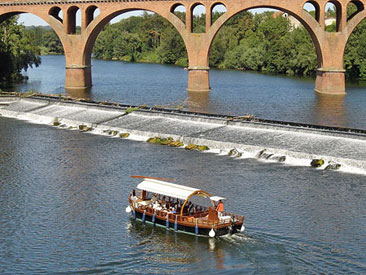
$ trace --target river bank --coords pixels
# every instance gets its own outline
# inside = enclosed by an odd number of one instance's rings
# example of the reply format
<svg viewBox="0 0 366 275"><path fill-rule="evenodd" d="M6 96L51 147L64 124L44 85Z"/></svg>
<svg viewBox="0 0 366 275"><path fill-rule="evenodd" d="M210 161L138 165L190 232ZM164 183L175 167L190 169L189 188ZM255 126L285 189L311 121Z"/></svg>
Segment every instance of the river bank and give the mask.
<svg viewBox="0 0 366 275"><path fill-rule="evenodd" d="M56 97L41 95L26 97L3 95L0 99L0 114L5 117L15 118L53 126L63 129L78 130L85 132L117 138L124 138L141 141L168 144L167 139L178 142L183 149L189 145L206 146L205 151L223 155L230 155L240 158L254 158L261 161L278 162L289 165L310 166L314 159L324 160L324 164L318 169L333 168L338 164L339 171L355 173L366 173L366 162L364 158L366 147L366 131L353 129L328 127L260 119L250 116L233 116L213 115L168 109L155 108L146 106L133 106L116 103L100 102L84 100L75 100L65 97ZM160 142L152 139L156 137L160 138Z"/></svg>

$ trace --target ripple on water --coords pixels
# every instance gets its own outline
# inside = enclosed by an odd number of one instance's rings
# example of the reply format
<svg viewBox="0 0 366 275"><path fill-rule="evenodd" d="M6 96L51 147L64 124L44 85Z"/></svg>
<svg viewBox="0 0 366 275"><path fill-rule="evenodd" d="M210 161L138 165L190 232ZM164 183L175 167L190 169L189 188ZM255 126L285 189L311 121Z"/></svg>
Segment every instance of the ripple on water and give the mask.
<svg viewBox="0 0 366 275"><path fill-rule="evenodd" d="M0 152L7 152L10 158L0 163L0 272L13 274L30 273L68 273L72 274L115 273L123 274L148 272L161 274L184 273L338 273L365 273L365 258L366 222L364 212L366 208L366 193L365 176L316 170L310 168L264 163L251 159L235 159L148 144L68 131L1 118ZM177 183L198 187L228 198L224 205L227 210L246 216L246 234L216 239L203 238L179 233L131 221L130 216L125 213L128 192L138 184L128 176L133 174L157 176L177 179Z"/></svg>

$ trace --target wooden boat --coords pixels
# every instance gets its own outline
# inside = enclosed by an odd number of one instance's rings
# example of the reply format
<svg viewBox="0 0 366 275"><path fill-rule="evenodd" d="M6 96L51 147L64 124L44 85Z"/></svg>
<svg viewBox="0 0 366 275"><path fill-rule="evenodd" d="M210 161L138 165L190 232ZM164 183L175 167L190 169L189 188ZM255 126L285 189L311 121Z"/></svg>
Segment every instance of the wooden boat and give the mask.
<svg viewBox="0 0 366 275"><path fill-rule="evenodd" d="M139 191L132 190L129 195L129 205L126 209L126 212L131 213L133 218L165 227L168 229L172 229L186 233L215 237L242 232L245 230L244 224L244 217L226 212L218 212L215 204L226 199L218 196L211 196L208 192L198 189L172 183L157 178L137 176L130 176L136 178L143 178L144 180L136 186ZM212 206L207 207L194 204L189 200L194 196L198 196L210 199Z"/></svg>

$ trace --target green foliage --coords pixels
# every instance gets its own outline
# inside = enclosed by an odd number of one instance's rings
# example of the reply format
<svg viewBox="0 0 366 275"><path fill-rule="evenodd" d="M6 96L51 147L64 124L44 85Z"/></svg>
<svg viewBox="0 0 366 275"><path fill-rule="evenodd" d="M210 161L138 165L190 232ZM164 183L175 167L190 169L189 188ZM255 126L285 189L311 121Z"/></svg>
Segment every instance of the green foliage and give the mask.
<svg viewBox="0 0 366 275"><path fill-rule="evenodd" d="M353 79L366 80L366 22L362 21L360 25L358 26L350 37L345 51L344 62L347 77Z"/></svg>
<svg viewBox="0 0 366 275"><path fill-rule="evenodd" d="M168 64L187 65L187 56L184 42L174 27L159 15L145 13L141 16L135 16L124 19L115 24L107 25L97 38L93 51L94 57L100 59L118 60L144 62L151 62ZM178 13L177 16L180 16L184 13Z"/></svg>
<svg viewBox="0 0 366 275"><path fill-rule="evenodd" d="M42 62L39 56L40 52L40 48L36 45L37 41L34 41L30 35L25 31L25 27L17 24L17 18L16 16L4 21L0 25L0 83L7 83L19 81L23 79L21 73L22 69L26 71L29 67L37 66Z"/></svg>
<svg viewBox="0 0 366 275"><path fill-rule="evenodd" d="M254 15L249 13L244 13L233 18L222 28L218 35L219 38L221 33L228 32L234 33L234 37L229 38L232 41L223 47L224 61L220 64L216 64L219 68L224 68L278 73L304 75L311 75L315 73L317 65L316 53L310 36L306 30L302 27L293 29L287 18L280 16L274 17L273 13L268 12ZM216 38L213 47L217 43ZM236 32L231 30L236 29ZM225 48L227 49L225 54Z"/></svg>
<svg viewBox="0 0 366 275"><path fill-rule="evenodd" d="M125 112L127 114L129 114L140 109L139 107L132 107L128 108Z"/></svg>
<svg viewBox="0 0 366 275"><path fill-rule="evenodd" d="M178 60L185 57L185 46L182 39L176 34L176 30L171 28L167 28L162 34L161 37L161 41L160 45L158 49L158 55L161 63L168 64L176 64Z"/></svg>
<svg viewBox="0 0 366 275"><path fill-rule="evenodd" d="M35 27L34 26L30 27L27 27L25 30L27 34L31 39L33 43L41 49L41 54L44 55L58 54L62 54L64 53L62 45L58 37L54 31L49 27L39 26Z"/></svg>

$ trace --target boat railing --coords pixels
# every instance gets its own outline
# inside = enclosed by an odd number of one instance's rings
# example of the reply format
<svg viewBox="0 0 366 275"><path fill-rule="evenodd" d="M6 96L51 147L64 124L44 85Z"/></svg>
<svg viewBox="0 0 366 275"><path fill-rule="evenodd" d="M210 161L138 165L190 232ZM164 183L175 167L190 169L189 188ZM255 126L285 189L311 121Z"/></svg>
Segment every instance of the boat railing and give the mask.
<svg viewBox="0 0 366 275"><path fill-rule="evenodd" d="M193 224L204 225L217 225L226 224L234 222L244 222L244 217L233 214L226 212L224 212L222 217L215 221L209 220L206 218L208 215L208 211L204 211L192 214L193 215L187 215L181 216L179 215L164 209L158 210L153 208L149 206L149 201L141 201L137 202L132 202L133 207L142 211L146 211L146 213L152 215L155 213L156 216L162 219L167 219L171 221L184 222Z"/></svg>
<svg viewBox="0 0 366 275"><path fill-rule="evenodd" d="M211 225L218 225L230 223L235 222L244 222L244 217L227 212L225 212L220 216L218 220L213 221L206 218L208 215L208 210L196 212L191 215L185 215L181 216L166 209L154 209L151 205L151 199L143 200L140 199L142 195L142 191L138 191L133 199L132 192L130 192L129 197L130 203L132 203L133 208L138 209L142 211L146 211L146 213L152 215L155 213L158 217L179 222L184 222L196 224Z"/></svg>

